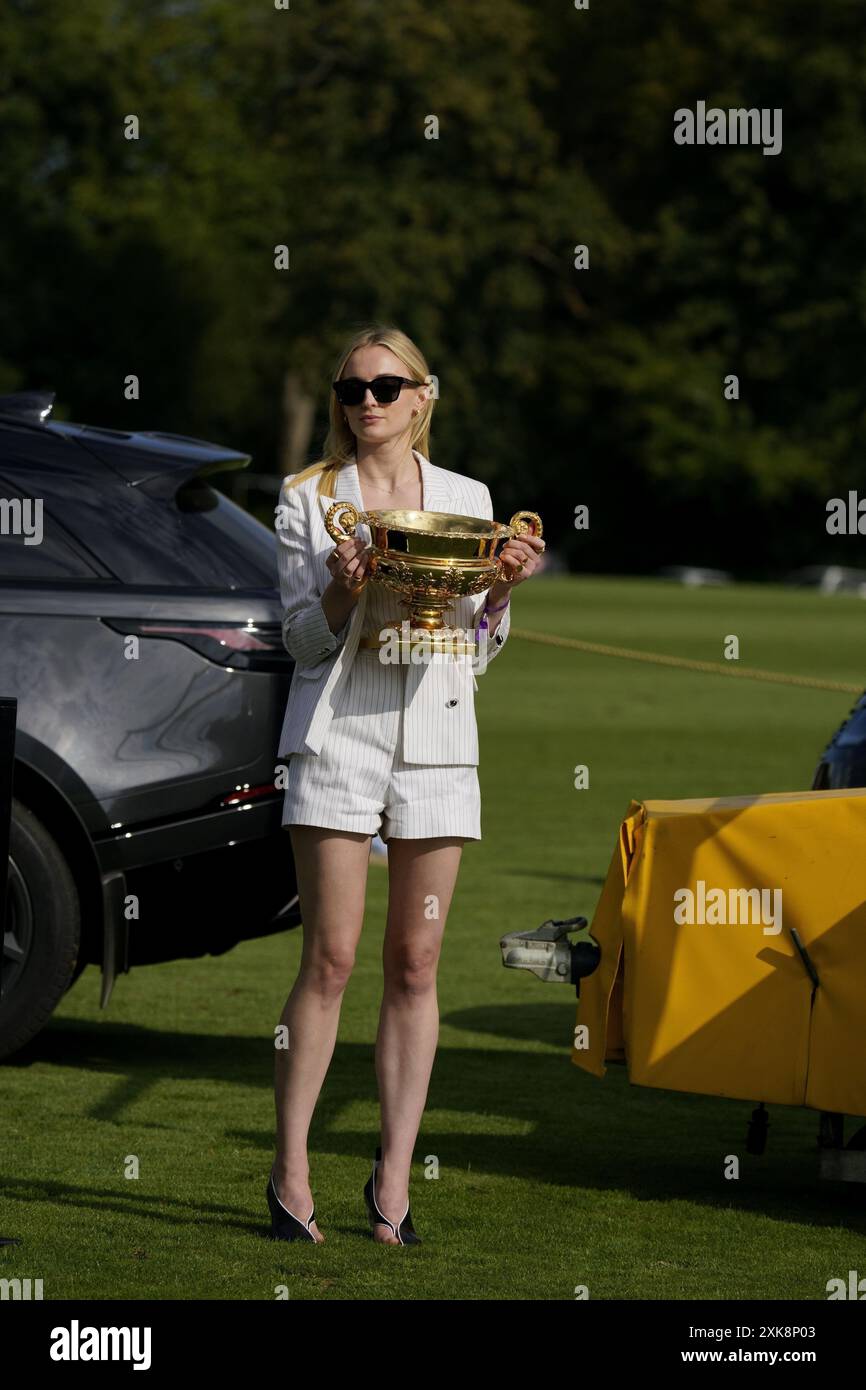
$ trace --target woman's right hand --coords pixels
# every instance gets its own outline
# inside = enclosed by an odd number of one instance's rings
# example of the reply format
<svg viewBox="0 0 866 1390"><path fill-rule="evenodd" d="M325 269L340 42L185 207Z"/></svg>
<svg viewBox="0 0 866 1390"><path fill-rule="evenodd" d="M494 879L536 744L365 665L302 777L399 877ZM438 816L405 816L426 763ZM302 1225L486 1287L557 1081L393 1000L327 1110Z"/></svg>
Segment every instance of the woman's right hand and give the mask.
<svg viewBox="0 0 866 1390"><path fill-rule="evenodd" d="M365 542L357 537L350 537L340 542L327 558L326 565L332 577L332 585L343 594L358 598L369 577L368 571L371 552Z"/></svg>

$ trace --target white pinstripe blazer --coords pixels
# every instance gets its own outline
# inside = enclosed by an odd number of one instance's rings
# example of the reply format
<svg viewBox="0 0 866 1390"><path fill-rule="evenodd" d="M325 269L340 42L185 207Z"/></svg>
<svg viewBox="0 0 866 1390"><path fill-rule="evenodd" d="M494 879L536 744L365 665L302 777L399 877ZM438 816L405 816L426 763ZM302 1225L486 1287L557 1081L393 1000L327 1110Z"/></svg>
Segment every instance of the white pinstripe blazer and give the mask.
<svg viewBox="0 0 866 1390"><path fill-rule="evenodd" d="M330 631L320 600L331 578L325 562L335 545L324 526L324 516L335 499L349 501L361 512L364 508L356 463L350 462L337 475L333 498L317 495L318 474L290 489L291 475L284 479L279 498L281 524L277 527L279 584L283 609L283 642L296 664L286 708L277 756L321 751L343 682L353 661L363 627L368 588L362 592L343 628L336 635ZM478 739L473 696L477 687L470 659L407 664L404 724L404 760L427 764L478 764ZM484 483L434 465L416 450L423 481L423 509L494 519L491 495ZM457 599L446 619L453 627L474 628L487 592ZM507 607L487 648L487 663L494 659L507 639L511 613ZM359 523L356 534L369 542L369 527Z"/></svg>

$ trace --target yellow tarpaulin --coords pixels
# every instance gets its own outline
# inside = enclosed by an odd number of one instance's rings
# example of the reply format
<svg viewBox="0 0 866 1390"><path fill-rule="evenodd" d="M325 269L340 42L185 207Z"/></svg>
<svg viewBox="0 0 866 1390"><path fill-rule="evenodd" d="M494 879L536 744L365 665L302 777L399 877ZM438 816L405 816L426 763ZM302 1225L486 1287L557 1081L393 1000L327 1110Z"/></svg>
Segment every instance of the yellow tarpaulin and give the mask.
<svg viewBox="0 0 866 1390"><path fill-rule="evenodd" d="M632 802L624 819L591 929L602 950L598 969L582 981L572 1062L601 1077L609 1060L625 1061L633 1084L793 1105L857 1115L866 1115L866 788L697 800ZM794 928L807 959L798 951Z"/></svg>

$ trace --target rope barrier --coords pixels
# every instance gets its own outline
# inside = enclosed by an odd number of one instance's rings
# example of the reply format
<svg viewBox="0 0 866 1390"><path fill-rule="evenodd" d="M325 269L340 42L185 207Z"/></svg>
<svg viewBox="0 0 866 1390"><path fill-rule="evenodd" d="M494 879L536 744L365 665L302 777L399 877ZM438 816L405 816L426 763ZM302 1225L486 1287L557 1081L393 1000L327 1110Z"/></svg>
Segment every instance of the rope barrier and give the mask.
<svg viewBox="0 0 866 1390"><path fill-rule="evenodd" d="M605 656L728 676L857 695L863 693L864 685L832 680L738 666L734 663L711 662L595 643L573 638L558 637L511 626L509 635L533 642Z"/></svg>

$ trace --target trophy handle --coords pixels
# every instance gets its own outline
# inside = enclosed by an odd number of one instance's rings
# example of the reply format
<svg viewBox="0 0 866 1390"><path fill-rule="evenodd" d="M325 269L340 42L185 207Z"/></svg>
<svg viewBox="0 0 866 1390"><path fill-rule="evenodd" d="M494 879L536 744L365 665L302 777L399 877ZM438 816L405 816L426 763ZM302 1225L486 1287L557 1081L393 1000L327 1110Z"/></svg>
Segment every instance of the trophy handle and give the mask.
<svg viewBox="0 0 866 1390"><path fill-rule="evenodd" d="M529 533L541 537L543 533L543 523L538 513L531 511L519 511L512 516L509 525L517 535ZM498 560L495 576L493 582L501 581L512 582L502 564Z"/></svg>
<svg viewBox="0 0 866 1390"><path fill-rule="evenodd" d="M324 523L329 535L333 540L341 542L353 536L361 515L351 503L344 501L334 503L328 510L324 519ZM344 521L345 517L349 517L348 521Z"/></svg>
<svg viewBox="0 0 866 1390"><path fill-rule="evenodd" d="M527 531L536 536L541 537L543 533L543 525L540 516L532 511L519 511L512 516L509 524L515 531L516 535L525 534Z"/></svg>

